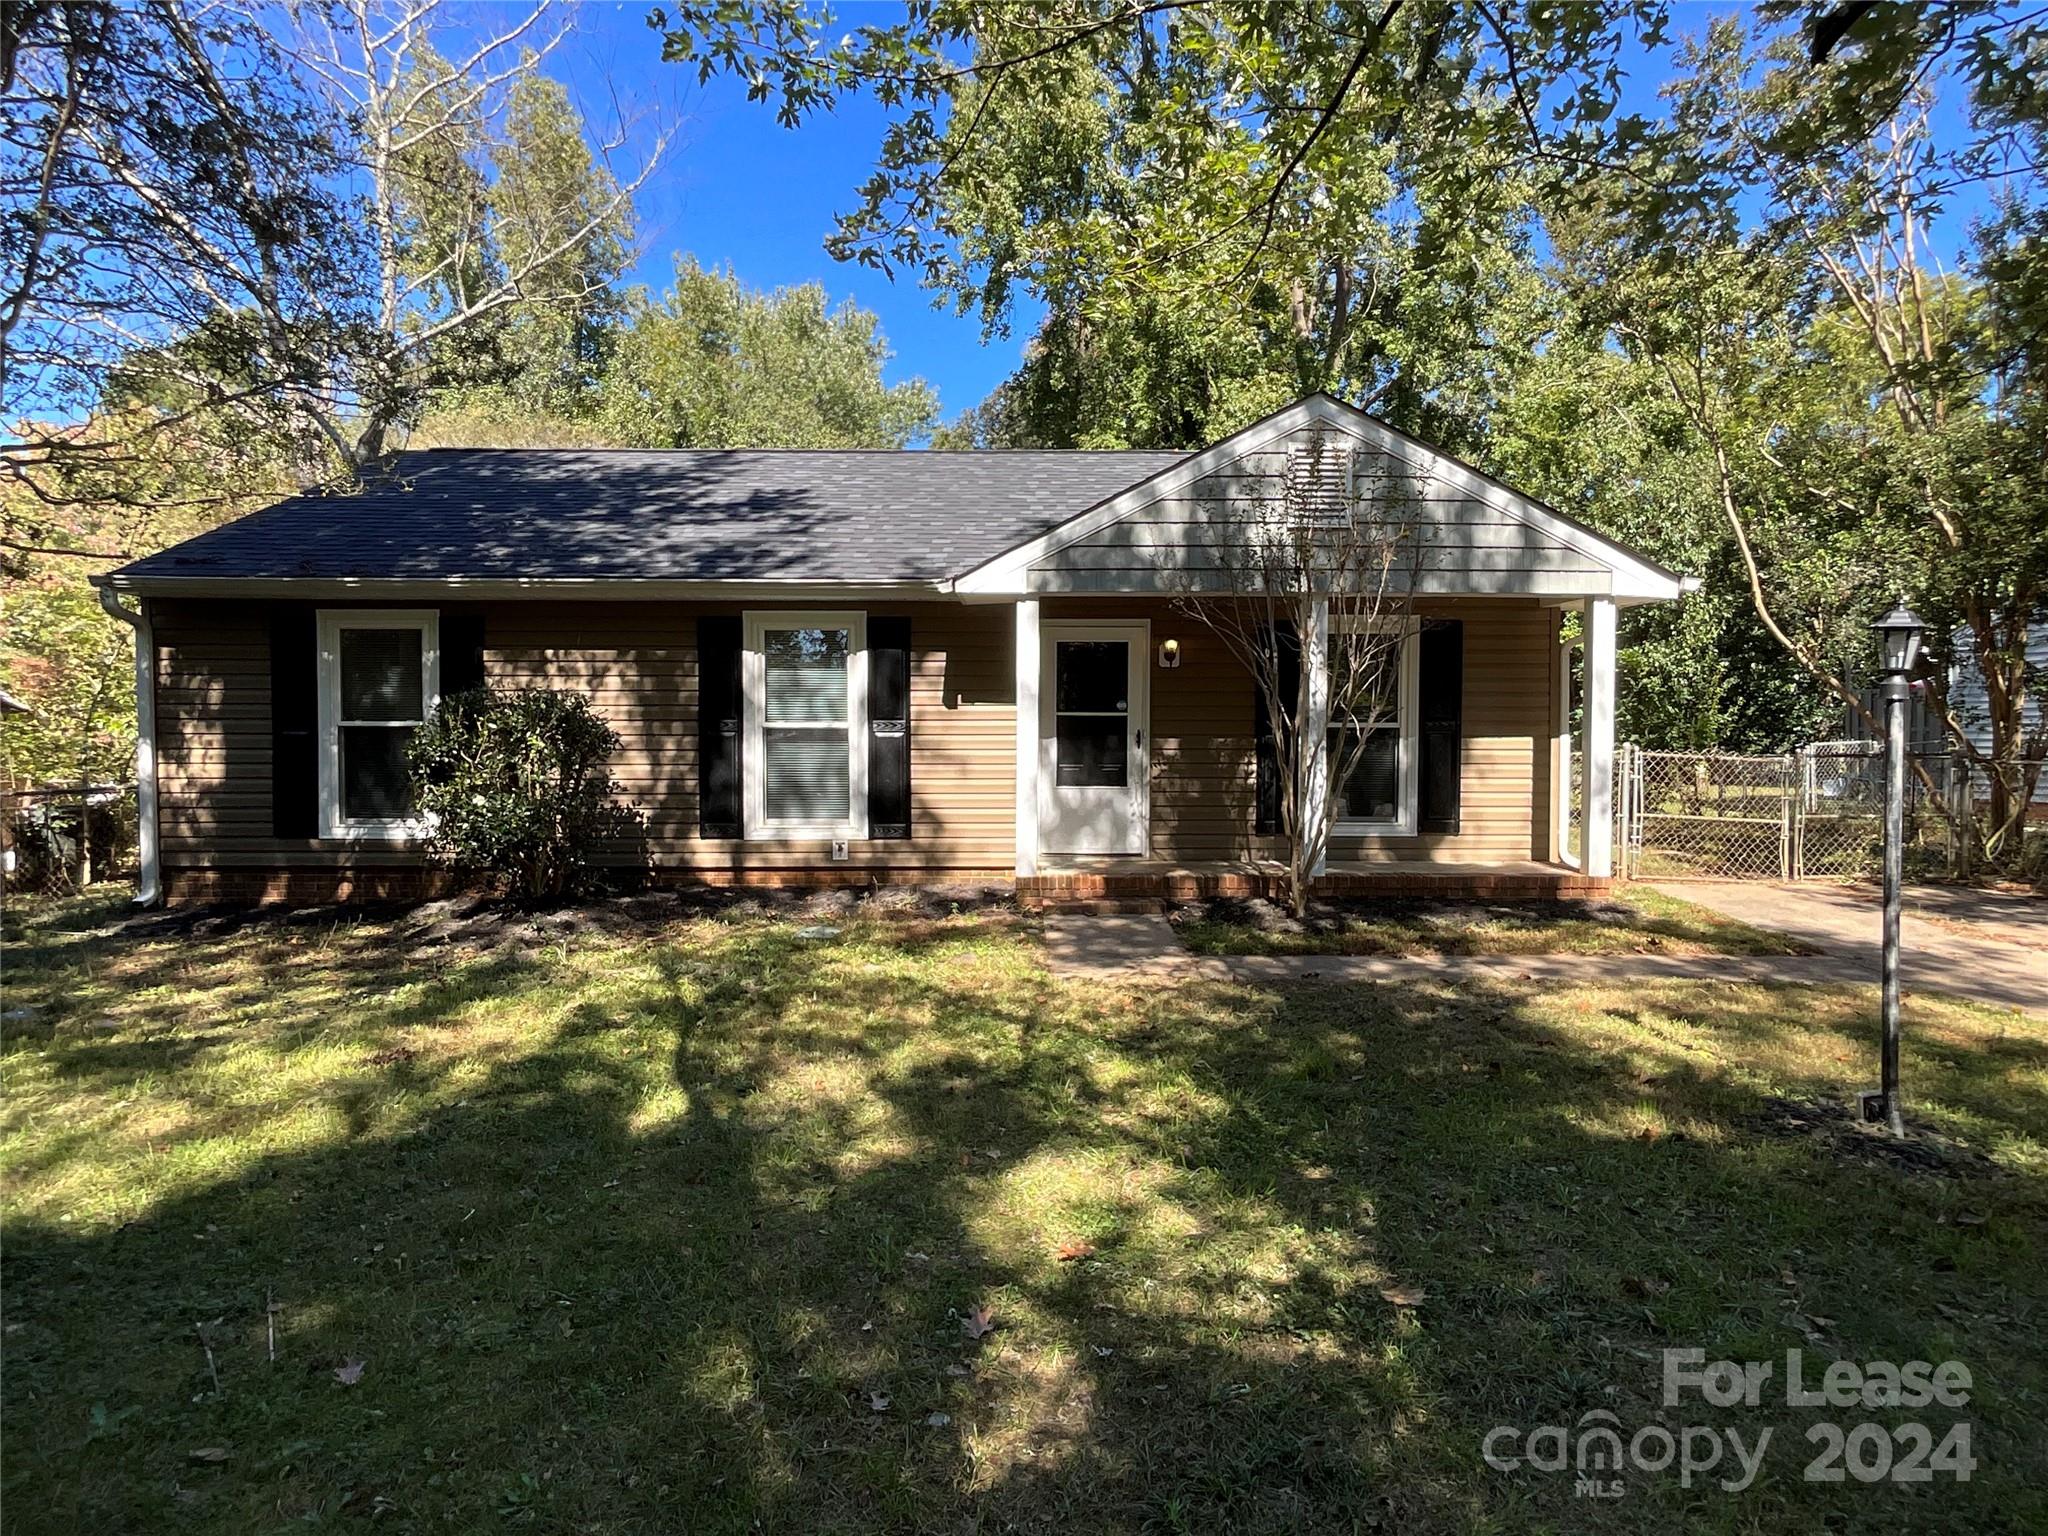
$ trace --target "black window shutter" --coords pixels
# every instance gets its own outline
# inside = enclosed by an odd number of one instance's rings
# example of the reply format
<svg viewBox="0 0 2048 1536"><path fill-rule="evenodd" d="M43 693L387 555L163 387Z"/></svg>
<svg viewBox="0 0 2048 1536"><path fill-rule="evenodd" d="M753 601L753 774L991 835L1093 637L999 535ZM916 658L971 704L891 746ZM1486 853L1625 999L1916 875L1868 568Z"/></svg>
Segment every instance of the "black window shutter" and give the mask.
<svg viewBox="0 0 2048 1536"><path fill-rule="evenodd" d="M439 628L440 660L440 694L444 699L483 685L486 679L484 663L485 621L481 613L443 609L441 613Z"/></svg>
<svg viewBox="0 0 2048 1536"><path fill-rule="evenodd" d="M1461 773L1463 650L1462 621L1441 620L1425 622L1419 640L1420 831L1426 834L1457 834L1461 827Z"/></svg>
<svg viewBox="0 0 2048 1536"><path fill-rule="evenodd" d="M277 603L271 607L269 652L272 726L272 799L273 833L277 838L308 839L319 835L318 702L318 672L316 614L310 603Z"/></svg>
<svg viewBox="0 0 2048 1536"><path fill-rule="evenodd" d="M1253 680L1256 770L1254 831L1261 835L1276 835L1282 830L1281 757L1272 710L1255 673ZM1279 690L1283 701L1292 701L1299 691L1300 645L1292 623L1281 619L1272 624L1272 642L1277 648Z"/></svg>
<svg viewBox="0 0 2048 1536"><path fill-rule="evenodd" d="M910 670L911 620L906 617L870 617L867 626L868 658L868 831L871 839L907 839L911 836L910 785Z"/></svg>
<svg viewBox="0 0 2048 1536"><path fill-rule="evenodd" d="M706 616L699 619L697 641L700 835L709 838L736 838L742 835L742 786L743 692L741 669L743 644L742 619L737 616Z"/></svg>

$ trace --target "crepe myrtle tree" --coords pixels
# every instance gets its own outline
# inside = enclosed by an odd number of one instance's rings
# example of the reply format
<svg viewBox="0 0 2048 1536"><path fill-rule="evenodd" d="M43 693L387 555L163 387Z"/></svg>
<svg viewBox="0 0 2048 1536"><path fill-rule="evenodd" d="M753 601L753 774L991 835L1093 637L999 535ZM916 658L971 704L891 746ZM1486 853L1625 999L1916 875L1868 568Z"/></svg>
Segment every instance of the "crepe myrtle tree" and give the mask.
<svg viewBox="0 0 2048 1536"><path fill-rule="evenodd" d="M1325 864L1338 793L1363 764L1377 728L1398 725L1402 645L1413 624L1413 595L1424 548L1415 510L1426 500L1422 479L1399 462L1318 430L1201 515L1213 534L1177 572L1176 608L1203 624L1253 677L1268 725L1259 749L1270 756L1277 833L1286 845L1286 894L1294 917L1306 915L1312 882Z"/></svg>

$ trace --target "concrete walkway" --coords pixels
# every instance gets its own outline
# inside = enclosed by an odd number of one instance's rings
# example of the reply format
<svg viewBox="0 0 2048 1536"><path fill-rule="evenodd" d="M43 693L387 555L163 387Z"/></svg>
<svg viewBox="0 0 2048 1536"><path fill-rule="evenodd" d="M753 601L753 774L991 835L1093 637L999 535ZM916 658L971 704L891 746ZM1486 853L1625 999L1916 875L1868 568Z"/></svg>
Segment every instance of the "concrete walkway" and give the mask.
<svg viewBox="0 0 2048 1536"><path fill-rule="evenodd" d="M1418 954L1407 956L1197 956L1185 949L1163 915L1054 915L1046 923L1048 964L1055 974L1082 979L1168 983L1199 980L1249 983L1411 981L1471 976L1499 983L1597 984L1641 979L1874 986L1877 974L1875 941L1860 946L1834 937L1832 948L1818 935L1777 922L1758 908L1759 886L1742 886L1743 907L1717 908L1759 926L1783 928L1827 950L1819 955L1790 957L1553 954L1516 956ZM1908 945L1917 937L1931 948L1906 969L1906 988L1945 992L2048 1018L2048 953L2007 944L1994 954L1976 952L1990 941L1971 940L1969 958L1942 959L1940 945L1956 943L1954 936L1924 922L1907 927ZM1680 892L1688 899L1701 900L1698 886Z"/></svg>
<svg viewBox="0 0 2048 1536"><path fill-rule="evenodd" d="M2028 896L1951 887L1921 887L1906 892L1902 930L1902 988L1945 993L2036 1014L2048 1014L2048 901ZM1822 883L1688 882L1655 886L1661 892L1756 926L1790 935L1816 947L1850 979L1876 981L1880 964L1881 914L1879 891L1873 886Z"/></svg>

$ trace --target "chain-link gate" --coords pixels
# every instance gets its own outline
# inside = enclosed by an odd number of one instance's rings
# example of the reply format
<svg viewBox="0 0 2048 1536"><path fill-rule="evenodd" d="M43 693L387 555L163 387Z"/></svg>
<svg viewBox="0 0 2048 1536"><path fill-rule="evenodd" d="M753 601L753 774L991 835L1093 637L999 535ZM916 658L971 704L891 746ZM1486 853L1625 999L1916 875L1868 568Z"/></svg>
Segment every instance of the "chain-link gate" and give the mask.
<svg viewBox="0 0 2048 1536"><path fill-rule="evenodd" d="M1617 760L1618 841L1627 874L1644 878L1795 879L1872 874L1881 866L1885 762L1880 744L1830 741L1780 756L1747 756L1708 752L1662 752L1624 746ZM1948 867L1955 855L1952 823L1941 807L1955 794L1950 758L1921 758L1927 777L1909 770L1905 808L1908 865Z"/></svg>
<svg viewBox="0 0 2048 1536"><path fill-rule="evenodd" d="M1629 778L1619 798L1627 808L1623 839L1631 877L1791 878L1793 757L1750 757L1716 753L1652 752L1631 747L1622 754L1622 768Z"/></svg>

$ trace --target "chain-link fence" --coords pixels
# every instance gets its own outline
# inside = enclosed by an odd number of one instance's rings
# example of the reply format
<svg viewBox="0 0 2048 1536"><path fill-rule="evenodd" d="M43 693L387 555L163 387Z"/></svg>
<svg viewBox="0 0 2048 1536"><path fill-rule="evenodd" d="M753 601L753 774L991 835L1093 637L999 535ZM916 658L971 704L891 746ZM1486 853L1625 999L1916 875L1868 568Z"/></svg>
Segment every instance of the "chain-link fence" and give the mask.
<svg viewBox="0 0 2048 1536"><path fill-rule="evenodd" d="M1784 756L1652 751L1624 745L1616 756L1617 843L1622 868L1634 878L1788 879L1868 876L1881 870L1884 824L1885 770L1882 744L1858 741L1819 742ZM1996 824L2008 827L2000 864L2023 872L2048 867L2048 777L2031 762L2006 771L2004 795L1995 795L1985 774L1949 753L1915 754L1908 769L1904 807L1905 855L1908 876L1945 877L1966 874L1971 848ZM1975 840L1965 833L1973 817L1980 832ZM2025 817L2016 810L2020 799L2031 801Z"/></svg>
<svg viewBox="0 0 2048 1536"><path fill-rule="evenodd" d="M80 888L81 875L94 881L132 877L136 870L138 815L136 793L132 786L94 786L83 798L77 789L44 788L15 793L11 798L4 840L4 884L9 890L67 894Z"/></svg>
<svg viewBox="0 0 2048 1536"><path fill-rule="evenodd" d="M1814 743L1794 755L1798 765L1798 797L1793 809L1792 877L1858 876L1882 871L1885 792L1885 758L1882 744L1862 740ZM1908 872L1942 875L1954 869L1957 853L1954 821L1946 809L1956 806L1955 761L1946 754L1915 756L1906 773L1904 803L1904 846Z"/></svg>
<svg viewBox="0 0 2048 1536"><path fill-rule="evenodd" d="M1958 839L1959 875L1982 873L1969 862L1987 852L2000 872L2032 882L2038 888L2048 891L2048 759L2036 757L2005 761L1992 770L1974 762L1958 764L1953 774L1958 812L1974 827L1974 836Z"/></svg>

